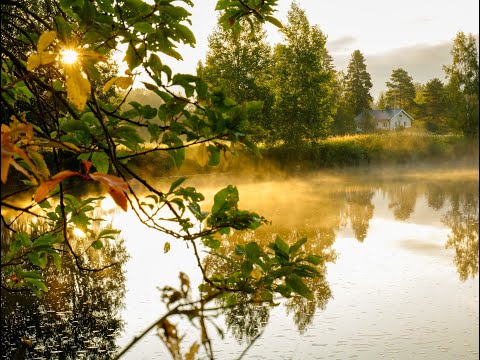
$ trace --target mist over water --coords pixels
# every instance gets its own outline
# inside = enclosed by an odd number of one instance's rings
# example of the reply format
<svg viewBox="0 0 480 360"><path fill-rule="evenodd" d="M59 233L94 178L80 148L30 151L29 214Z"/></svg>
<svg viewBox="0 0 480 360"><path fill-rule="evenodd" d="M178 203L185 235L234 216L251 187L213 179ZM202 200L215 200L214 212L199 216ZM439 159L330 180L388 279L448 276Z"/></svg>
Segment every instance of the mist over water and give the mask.
<svg viewBox="0 0 480 360"><path fill-rule="evenodd" d="M315 295L314 301L297 298L283 300L278 307L252 306L229 310L218 318L217 324L227 332L223 340L212 327L211 335L216 356L220 359L236 359L253 338L260 335L245 357L262 359L385 358L445 359L478 357L478 289L478 225L479 211L478 168L469 166L442 167L438 166L342 169L308 172L296 168L287 173L272 167L263 172L251 165L240 173L227 166L211 173L194 174L182 186L196 186L206 197L201 210L210 210L214 193L231 183L237 185L240 193L240 208L257 212L272 222L249 233L236 232L222 238L222 252L231 254L235 245L247 243L254 239L265 246L278 234L291 243L303 235L308 238L307 249L322 256L326 262L320 267L322 277L309 283ZM32 301L18 294L2 293L2 303L9 312L2 312L2 343L7 344L7 354L13 354L20 336L27 335L36 341L30 354L32 358L48 355L51 359L70 358L107 358L165 312L157 288L166 285L177 285L179 270L188 273L194 290L200 284L201 278L191 251L181 242L158 234L135 221L135 214L104 206L103 216L112 220L112 227L121 229L123 241L111 254L122 258L121 267L110 274L75 277L68 263L59 278L48 277L52 289L44 299ZM125 355L126 359L165 359L168 355L160 339L154 332ZM221 271L226 264L203 252L203 263L209 271ZM179 331L186 335L184 344L192 344L199 334L185 323L178 321ZM183 174L166 171L164 176L155 177L161 190ZM164 241L171 241L170 253L163 254ZM73 321L79 321L73 329L69 324ZM84 299L73 302L66 297Z"/></svg>

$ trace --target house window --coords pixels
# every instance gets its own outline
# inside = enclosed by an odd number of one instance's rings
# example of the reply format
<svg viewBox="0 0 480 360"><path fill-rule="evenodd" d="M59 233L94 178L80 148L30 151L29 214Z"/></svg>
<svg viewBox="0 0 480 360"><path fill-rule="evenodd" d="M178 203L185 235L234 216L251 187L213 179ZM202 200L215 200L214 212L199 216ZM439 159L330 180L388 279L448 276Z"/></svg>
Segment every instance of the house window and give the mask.
<svg viewBox="0 0 480 360"><path fill-rule="evenodd" d="M404 123L404 127L406 127L407 123L406 125L406 120Z"/></svg>

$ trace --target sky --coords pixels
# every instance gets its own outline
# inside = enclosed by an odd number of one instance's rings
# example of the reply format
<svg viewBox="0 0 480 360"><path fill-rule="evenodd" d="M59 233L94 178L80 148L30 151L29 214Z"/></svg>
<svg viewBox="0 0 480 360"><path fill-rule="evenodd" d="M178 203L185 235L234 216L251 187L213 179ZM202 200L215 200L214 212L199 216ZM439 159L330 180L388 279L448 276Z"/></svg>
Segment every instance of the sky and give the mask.
<svg viewBox="0 0 480 360"><path fill-rule="evenodd" d="M318 25L327 38L327 48L333 57L336 70L345 70L352 52L358 49L363 53L366 59L367 70L372 76L373 87L371 93L376 98L380 92L386 89L385 82L389 80L392 70L402 66L413 78L414 82L424 83L437 76L443 82L445 77L441 65L451 63L450 48L458 31L476 34L478 43L479 21L479 0L404 0L395 2L383 0L297 0L297 4L305 10L311 25ZM198 43L194 49L184 46L178 46L184 58L183 62L165 61L177 72L194 73L199 60L204 60L208 47L208 37L216 27L215 0L197 0L194 7L189 10L192 14L192 27ZM276 16L281 22L286 22L287 14L292 0L279 0ZM274 26L267 26L268 40L272 45L282 41L282 36Z"/></svg>

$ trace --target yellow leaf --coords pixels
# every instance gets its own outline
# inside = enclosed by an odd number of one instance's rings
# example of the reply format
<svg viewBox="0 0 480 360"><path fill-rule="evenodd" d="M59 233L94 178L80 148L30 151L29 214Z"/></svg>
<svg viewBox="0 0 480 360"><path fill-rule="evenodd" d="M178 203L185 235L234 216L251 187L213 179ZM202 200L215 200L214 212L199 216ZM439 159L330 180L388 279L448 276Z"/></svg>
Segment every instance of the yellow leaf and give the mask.
<svg viewBox="0 0 480 360"><path fill-rule="evenodd" d="M68 98L77 109L81 111L85 106L91 89L91 85L88 79L84 77L79 67L66 67L67 78L65 83L66 87L67 93Z"/></svg>
<svg viewBox="0 0 480 360"><path fill-rule="evenodd" d="M104 91L108 91L109 88L113 85L115 85L123 89L128 89L133 83L133 79L130 77L124 76L120 76L122 77L116 77L109 80L104 86Z"/></svg>
<svg viewBox="0 0 480 360"><path fill-rule="evenodd" d="M40 59L40 64L42 65L46 65L55 61L57 56L58 55L48 52L41 52L43 53L39 53Z"/></svg>
<svg viewBox="0 0 480 360"><path fill-rule="evenodd" d="M197 342L194 342L191 346L189 350L185 355L185 360L193 360L195 359L195 355L198 351L200 346Z"/></svg>
<svg viewBox="0 0 480 360"><path fill-rule="evenodd" d="M42 53L55 39L57 35L55 31L50 31L43 33L39 38L37 46L37 51L38 53Z"/></svg>
<svg viewBox="0 0 480 360"><path fill-rule="evenodd" d="M203 143L198 147L196 155L196 159L199 165L203 167L207 164L208 158L207 148L205 143Z"/></svg>
<svg viewBox="0 0 480 360"><path fill-rule="evenodd" d="M170 243L168 242L166 242L164 246L164 253L168 253L170 250Z"/></svg>
<svg viewBox="0 0 480 360"><path fill-rule="evenodd" d="M38 203L42 202L47 196L49 192L53 190L58 184L67 178L73 176L78 176L82 174L74 171L69 170L65 170L58 173L50 179L41 183L37 189L34 195L34 201Z"/></svg>
<svg viewBox="0 0 480 360"><path fill-rule="evenodd" d="M97 52L92 50L85 49L80 51L82 52L80 53L82 57L87 57L91 59L91 60L98 61L106 62L106 57L103 55Z"/></svg>
<svg viewBox="0 0 480 360"><path fill-rule="evenodd" d="M41 59L39 55L37 54L33 54L29 56L27 60L27 70L30 71L40 66L41 62Z"/></svg>

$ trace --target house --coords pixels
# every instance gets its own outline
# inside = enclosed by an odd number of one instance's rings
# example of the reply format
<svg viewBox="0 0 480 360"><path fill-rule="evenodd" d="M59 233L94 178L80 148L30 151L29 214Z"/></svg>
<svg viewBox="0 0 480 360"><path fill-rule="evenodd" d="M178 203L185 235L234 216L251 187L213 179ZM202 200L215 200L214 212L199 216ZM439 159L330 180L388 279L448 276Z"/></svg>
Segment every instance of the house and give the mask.
<svg viewBox="0 0 480 360"><path fill-rule="evenodd" d="M394 130L400 128L411 128L413 119L404 109L395 109L393 110L388 108L384 110L371 110L365 111L359 114L355 117L355 121L357 128L357 130L362 131L362 122L369 119L372 121L372 126L377 130Z"/></svg>

